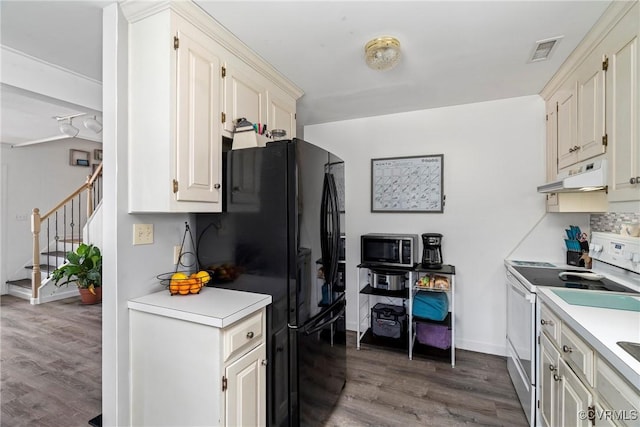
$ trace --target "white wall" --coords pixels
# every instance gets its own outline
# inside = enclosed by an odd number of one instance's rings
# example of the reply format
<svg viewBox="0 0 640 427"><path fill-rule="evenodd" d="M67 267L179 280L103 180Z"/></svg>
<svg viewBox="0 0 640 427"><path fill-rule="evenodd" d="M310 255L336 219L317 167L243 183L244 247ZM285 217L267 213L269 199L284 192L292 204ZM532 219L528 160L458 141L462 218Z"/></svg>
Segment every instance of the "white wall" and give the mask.
<svg viewBox="0 0 640 427"><path fill-rule="evenodd" d="M308 126L304 130L305 140L334 152L346 161L346 202L348 327L355 330L358 287L354 285L356 267L360 258L359 235L372 232L414 233L437 232L443 234L443 256L445 263L456 265L456 309L457 345L461 348L496 354L504 354L506 298L503 261L537 223L535 235L541 235L540 241L550 245L562 244L562 229L543 231L564 221L539 222L545 211L544 195L538 194L535 188L545 181L544 159L545 119L544 103L539 95ZM421 155L444 154L444 191L446 198L444 213L370 213L370 164L372 158Z"/></svg>
<svg viewBox="0 0 640 427"><path fill-rule="evenodd" d="M69 149L88 150L93 160L93 149L101 149L103 144L77 139L67 139L34 145L14 148L7 144L0 144L2 169L4 174L3 179L2 229L4 245L11 245L4 248L2 257L3 267L6 277L0 276L1 284L7 280L27 278L31 275L24 267L32 258L32 238L30 220L33 209L37 208L44 214L86 182L87 177L92 173L91 167L73 166L69 164ZM43 227L40 244L46 245L46 235ZM86 209L83 204L82 218L86 218ZM75 234L80 233L76 226Z"/></svg>

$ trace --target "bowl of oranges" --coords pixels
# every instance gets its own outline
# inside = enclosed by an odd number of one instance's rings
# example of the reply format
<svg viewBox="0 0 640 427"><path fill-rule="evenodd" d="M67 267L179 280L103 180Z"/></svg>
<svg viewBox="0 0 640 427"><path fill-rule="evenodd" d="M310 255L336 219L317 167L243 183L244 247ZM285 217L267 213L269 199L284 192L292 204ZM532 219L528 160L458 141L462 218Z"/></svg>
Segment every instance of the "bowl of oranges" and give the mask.
<svg viewBox="0 0 640 427"><path fill-rule="evenodd" d="M169 273L164 273L158 276L158 278L163 285L168 287L171 295L181 295L198 294L202 288L211 280L211 276L207 270L201 270L196 272L180 271Z"/></svg>

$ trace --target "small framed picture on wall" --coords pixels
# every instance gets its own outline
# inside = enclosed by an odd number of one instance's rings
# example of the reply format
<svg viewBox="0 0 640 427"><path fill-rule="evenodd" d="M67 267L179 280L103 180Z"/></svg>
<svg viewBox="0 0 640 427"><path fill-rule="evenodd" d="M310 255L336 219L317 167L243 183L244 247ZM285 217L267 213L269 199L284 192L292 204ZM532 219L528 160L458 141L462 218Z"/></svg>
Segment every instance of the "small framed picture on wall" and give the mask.
<svg viewBox="0 0 640 427"><path fill-rule="evenodd" d="M101 161L103 160L103 150L101 149L94 149L94 160Z"/></svg>

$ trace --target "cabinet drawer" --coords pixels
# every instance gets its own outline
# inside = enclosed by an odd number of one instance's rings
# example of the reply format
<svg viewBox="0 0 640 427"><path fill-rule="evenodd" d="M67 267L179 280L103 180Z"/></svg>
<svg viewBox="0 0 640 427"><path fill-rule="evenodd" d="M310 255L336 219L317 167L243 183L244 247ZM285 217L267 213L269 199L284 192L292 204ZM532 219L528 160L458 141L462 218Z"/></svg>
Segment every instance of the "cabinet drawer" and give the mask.
<svg viewBox="0 0 640 427"><path fill-rule="evenodd" d="M560 338L561 322L558 317L550 311L550 310L546 305L542 305L540 312L540 326L542 331L546 333L549 338L554 344L559 345L560 343Z"/></svg>
<svg viewBox="0 0 640 427"><path fill-rule="evenodd" d="M640 410L640 394L631 387L604 361L598 358L596 368L595 388L597 393L606 403L609 408L618 411L622 411L630 417L634 414L638 414ZM623 425L629 425L638 426L640 423L637 419L633 420L626 420L621 419L617 420Z"/></svg>
<svg viewBox="0 0 640 427"><path fill-rule="evenodd" d="M263 341L263 311L261 311L244 320L238 322L225 329L223 333L224 347L224 361L226 362L231 358L237 356L246 352L253 348Z"/></svg>
<svg viewBox="0 0 640 427"><path fill-rule="evenodd" d="M594 357L594 352L586 343L565 325L560 332L560 347L562 356L575 371L578 375L583 377L592 387L594 383L593 377Z"/></svg>

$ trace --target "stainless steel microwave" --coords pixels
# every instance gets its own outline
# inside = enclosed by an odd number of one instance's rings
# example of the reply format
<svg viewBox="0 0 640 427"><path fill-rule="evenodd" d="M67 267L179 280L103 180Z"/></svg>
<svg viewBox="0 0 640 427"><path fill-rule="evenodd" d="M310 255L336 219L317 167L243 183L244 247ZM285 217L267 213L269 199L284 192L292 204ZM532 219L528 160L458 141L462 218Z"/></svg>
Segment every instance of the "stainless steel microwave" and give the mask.
<svg viewBox="0 0 640 427"><path fill-rule="evenodd" d="M405 267L412 268L418 261L418 235L408 234L388 234L373 233L361 235L361 263L376 266Z"/></svg>

